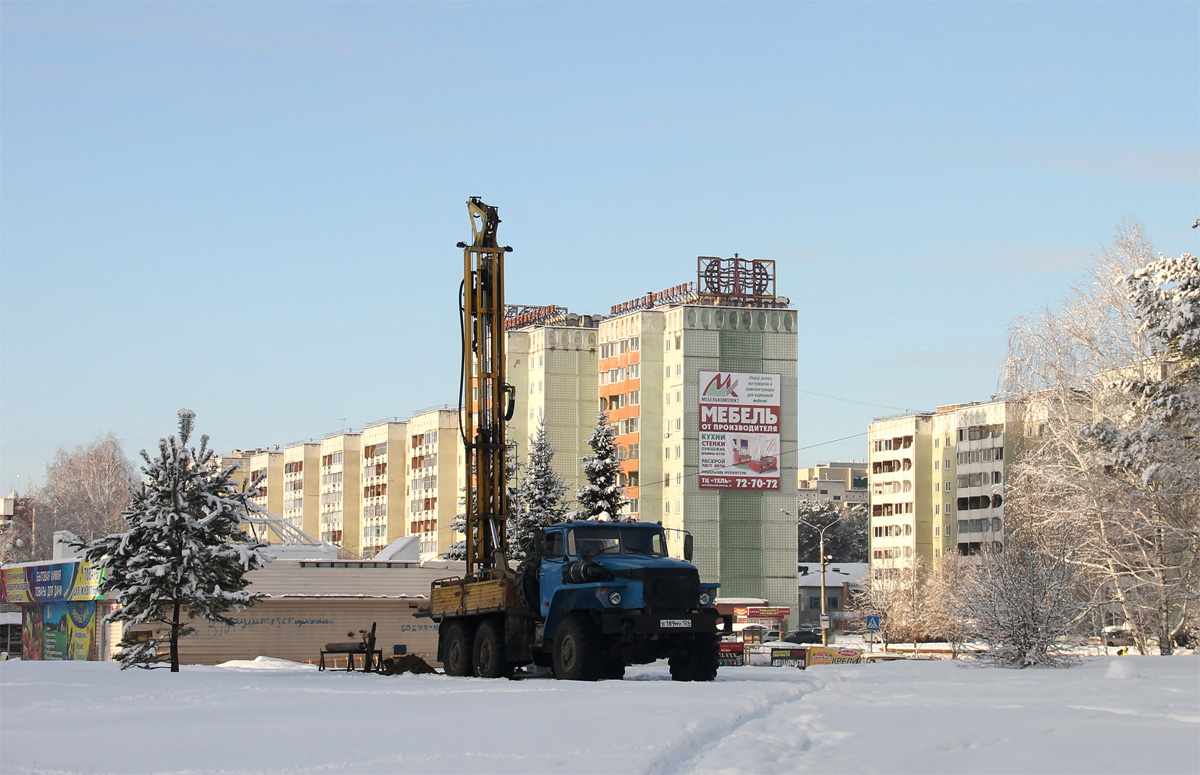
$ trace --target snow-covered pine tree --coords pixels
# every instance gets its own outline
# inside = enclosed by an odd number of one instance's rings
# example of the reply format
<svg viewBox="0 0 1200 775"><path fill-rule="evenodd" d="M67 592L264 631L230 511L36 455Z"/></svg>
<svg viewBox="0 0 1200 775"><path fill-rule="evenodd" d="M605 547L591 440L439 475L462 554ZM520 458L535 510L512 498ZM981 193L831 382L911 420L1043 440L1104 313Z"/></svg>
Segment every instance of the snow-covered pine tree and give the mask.
<svg viewBox="0 0 1200 775"><path fill-rule="evenodd" d="M622 470L615 443L615 431L608 423L607 411L600 410L597 424L588 444L594 453L583 458L583 469L587 482L579 487L577 492L578 510L573 513L574 518L594 521L616 521L620 519L620 512L627 503L620 481Z"/></svg>
<svg viewBox="0 0 1200 775"><path fill-rule="evenodd" d="M462 539L454 542L447 550L441 553L440 557L444 559L465 561L466 557L466 517L465 513L458 513L455 517L450 526L453 533L463 535Z"/></svg>
<svg viewBox="0 0 1200 775"><path fill-rule="evenodd" d="M507 532L509 548L509 558L518 561L525 560L535 532L540 528L564 519L566 510L562 500L567 488L562 478L551 466L555 451L548 437L543 419L535 436L531 438L526 474L518 483L516 501L518 508L514 509Z"/></svg>
<svg viewBox="0 0 1200 775"><path fill-rule="evenodd" d="M185 623L184 616L228 624L234 623L224 612L251 605L260 596L247 592L247 572L263 566L270 559L261 552L266 546L240 529L253 489L238 492L232 478L235 467L221 469L214 462L207 435L202 436L199 449L188 447L196 415L187 409L179 411L179 435L160 440L158 456L153 459L143 450L145 481L134 488L130 504L122 514L130 529L90 542L83 553L87 558L104 566L105 574L99 589L121 605L106 620L137 624L158 623L168 627L170 671L179 671L179 639L196 631ZM150 667L159 660L154 645L127 643L117 655L123 669L132 666Z"/></svg>

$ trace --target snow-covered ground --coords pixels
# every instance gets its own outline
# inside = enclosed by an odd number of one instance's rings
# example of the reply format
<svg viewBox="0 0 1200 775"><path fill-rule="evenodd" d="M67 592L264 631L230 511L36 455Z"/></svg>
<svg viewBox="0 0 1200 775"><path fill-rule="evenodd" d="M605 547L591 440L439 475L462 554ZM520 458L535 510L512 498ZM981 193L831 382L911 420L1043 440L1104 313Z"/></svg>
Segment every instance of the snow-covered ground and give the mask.
<svg viewBox="0 0 1200 775"><path fill-rule="evenodd" d="M113 663L0 661L0 770L4 773L560 773L1195 773L1200 770L1200 657L1120 657L1092 658L1071 669L1006 670L927 660L797 669L761 667L721 668L716 683L672 683L665 667L630 668L625 681L578 683L533 678L512 681L405 675L393 677L331 671L269 659L212 666L185 666L179 674L134 669L123 672Z"/></svg>

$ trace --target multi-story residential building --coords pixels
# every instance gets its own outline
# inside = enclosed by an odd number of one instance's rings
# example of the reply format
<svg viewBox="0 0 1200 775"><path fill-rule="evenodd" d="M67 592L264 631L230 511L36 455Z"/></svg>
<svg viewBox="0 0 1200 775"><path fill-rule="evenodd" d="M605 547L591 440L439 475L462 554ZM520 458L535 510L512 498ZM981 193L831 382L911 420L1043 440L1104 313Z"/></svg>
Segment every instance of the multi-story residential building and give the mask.
<svg viewBox="0 0 1200 775"><path fill-rule="evenodd" d="M917 556L927 563L932 560L933 494L929 470L932 465L932 412L880 419L871 423L868 438L870 472L869 481L871 515L869 541L871 562L882 567L895 567L911 564Z"/></svg>
<svg viewBox="0 0 1200 775"><path fill-rule="evenodd" d="M574 315L559 307L542 307L516 314L506 322L506 351L508 380L515 388L514 414L508 429L508 440L515 448L518 461L527 462L530 440L543 422L555 449L553 468L564 479L568 508L584 479L579 460L591 452L587 444L597 420L597 388L598 316Z"/></svg>
<svg viewBox="0 0 1200 775"><path fill-rule="evenodd" d="M361 432L343 431L327 434L320 446L320 539L338 545L350 556L361 556L360 510L361 442Z"/></svg>
<svg viewBox="0 0 1200 775"><path fill-rule="evenodd" d="M703 577L720 579L722 596L764 598L779 606L790 606L794 620L797 602L795 517L789 513L796 501L796 468L791 453L797 446L797 355L796 312L774 294L774 263L736 258L699 260L697 281L618 305L600 326L600 397L617 423L617 444L625 450L624 466L637 518L694 534L695 560Z"/></svg>
<svg viewBox="0 0 1200 775"><path fill-rule="evenodd" d="M615 432L618 457L623 461L624 484L629 502L627 512L633 516L652 515L656 521L663 512L663 485L661 479L663 447L665 441L663 419L663 334L666 317L663 311L646 309L623 312L601 323L598 368L599 407L608 413L609 423Z"/></svg>
<svg viewBox="0 0 1200 775"><path fill-rule="evenodd" d="M419 411L407 423L407 478L405 490L408 501L406 535L420 536L420 555L423 560L447 551L457 538L453 526L455 515L461 512L459 495L462 485L463 460L458 411L448 406Z"/></svg>
<svg viewBox="0 0 1200 775"><path fill-rule="evenodd" d="M283 516L284 476L284 452L260 450L250 455L249 461L250 481L258 483L259 491L252 499L259 506L278 516Z"/></svg>
<svg viewBox="0 0 1200 775"><path fill-rule="evenodd" d="M294 527L314 537L321 535L320 514L321 477L320 473L321 443L310 440L295 442L285 447L283 454L283 499L281 516Z"/></svg>
<svg viewBox="0 0 1200 775"><path fill-rule="evenodd" d="M845 462L836 461L798 470L798 500L803 501L828 501L865 504L869 503L867 463L863 462Z"/></svg>
<svg viewBox="0 0 1200 775"><path fill-rule="evenodd" d="M930 568L952 549L969 556L992 544L1003 544L1005 464L1012 461L1015 442L1020 436L1022 405L1016 402L996 401L942 406L932 412L880 419L871 423L869 433L870 561L880 567L903 567L917 561Z"/></svg>
<svg viewBox="0 0 1200 775"><path fill-rule="evenodd" d="M407 454L408 432L408 421L392 418L371 423L364 427L361 436L362 455L361 484L361 553L364 558L370 558L394 540L407 535L408 520L405 484L409 459Z"/></svg>

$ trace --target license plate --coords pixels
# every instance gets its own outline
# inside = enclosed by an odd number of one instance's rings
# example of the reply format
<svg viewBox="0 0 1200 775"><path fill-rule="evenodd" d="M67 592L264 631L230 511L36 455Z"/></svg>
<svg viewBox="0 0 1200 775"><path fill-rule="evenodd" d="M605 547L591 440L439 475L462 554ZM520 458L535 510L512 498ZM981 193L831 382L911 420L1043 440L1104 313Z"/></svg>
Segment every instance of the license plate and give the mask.
<svg viewBox="0 0 1200 775"><path fill-rule="evenodd" d="M690 628L692 624L691 619L662 619L660 622L660 628Z"/></svg>

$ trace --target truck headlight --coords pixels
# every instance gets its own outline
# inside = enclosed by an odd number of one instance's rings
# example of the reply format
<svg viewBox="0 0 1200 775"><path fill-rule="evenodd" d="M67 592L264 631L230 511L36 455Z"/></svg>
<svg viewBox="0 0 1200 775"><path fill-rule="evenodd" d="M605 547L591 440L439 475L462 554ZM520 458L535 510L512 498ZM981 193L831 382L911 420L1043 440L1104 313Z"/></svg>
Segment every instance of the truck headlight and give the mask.
<svg viewBox="0 0 1200 775"><path fill-rule="evenodd" d="M706 591L701 593L699 600L700 605L705 607L709 605L712 599L709 593Z"/></svg>
<svg viewBox="0 0 1200 775"><path fill-rule="evenodd" d="M612 591L608 596L608 600L611 605L616 606L620 604L622 600L622 596L620 592L616 591Z"/></svg>

